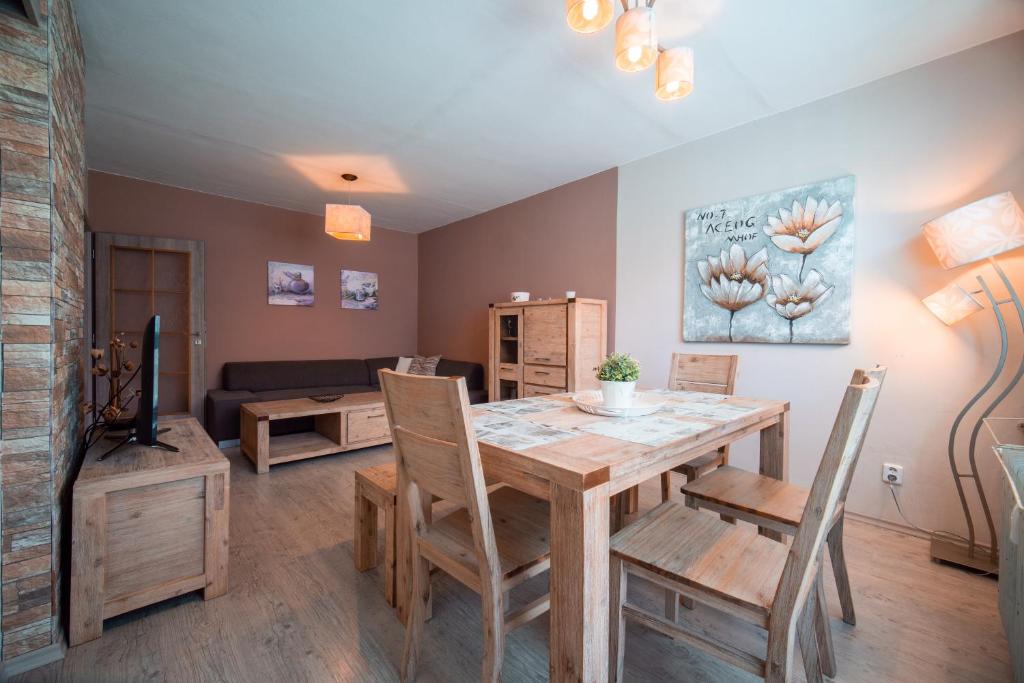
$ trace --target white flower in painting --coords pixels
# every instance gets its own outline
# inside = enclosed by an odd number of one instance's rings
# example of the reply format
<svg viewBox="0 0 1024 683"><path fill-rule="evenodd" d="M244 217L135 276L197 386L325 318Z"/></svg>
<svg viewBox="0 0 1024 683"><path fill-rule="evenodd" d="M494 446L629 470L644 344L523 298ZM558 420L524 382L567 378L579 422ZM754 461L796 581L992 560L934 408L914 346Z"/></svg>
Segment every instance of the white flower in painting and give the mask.
<svg viewBox="0 0 1024 683"><path fill-rule="evenodd" d="M771 277L772 291L765 296L766 303L774 309L778 315L792 321L809 313L829 297L835 287L824 283L819 272L812 269L802 283L798 283L785 274Z"/></svg>
<svg viewBox="0 0 1024 683"><path fill-rule="evenodd" d="M840 227L843 210L839 200L829 205L826 199L820 202L813 197L808 197L804 206L794 200L791 211L784 208L779 208L779 217L768 216L768 225L763 227L763 231L778 248L788 252L806 255L813 252L831 236Z"/></svg>
<svg viewBox="0 0 1024 683"><path fill-rule="evenodd" d="M767 268L767 250L763 248L748 259L743 248L734 243L728 252L722 251L719 257L710 256L696 263L702 283L700 289L707 299L719 306L732 312L739 310L761 299L765 292L770 275Z"/></svg>

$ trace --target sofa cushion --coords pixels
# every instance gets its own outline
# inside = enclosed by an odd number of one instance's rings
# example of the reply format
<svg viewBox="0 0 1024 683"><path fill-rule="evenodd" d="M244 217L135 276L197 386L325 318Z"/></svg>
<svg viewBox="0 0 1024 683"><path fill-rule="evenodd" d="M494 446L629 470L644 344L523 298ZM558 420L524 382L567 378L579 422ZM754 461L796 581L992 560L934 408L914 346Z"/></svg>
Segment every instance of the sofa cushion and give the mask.
<svg viewBox="0 0 1024 683"><path fill-rule="evenodd" d="M435 374L439 376L462 376L466 378L467 390L471 391L484 389L484 371L483 366L477 363L463 361L459 361L442 358L438 364Z"/></svg>
<svg viewBox="0 0 1024 683"><path fill-rule="evenodd" d="M413 375L432 376L436 375L437 366L441 359L440 355L427 357L416 355L413 359L408 369L408 373Z"/></svg>
<svg viewBox="0 0 1024 683"><path fill-rule="evenodd" d="M399 357L382 357L366 359L365 363L368 367L370 384L376 387L379 386L379 378L378 371L381 369L388 369L393 370L396 368Z"/></svg>
<svg viewBox="0 0 1024 683"><path fill-rule="evenodd" d="M226 390L246 390L257 392L270 390L347 385L369 385L370 377L366 362L358 359L336 360L245 362L225 363L223 370L223 385Z"/></svg>

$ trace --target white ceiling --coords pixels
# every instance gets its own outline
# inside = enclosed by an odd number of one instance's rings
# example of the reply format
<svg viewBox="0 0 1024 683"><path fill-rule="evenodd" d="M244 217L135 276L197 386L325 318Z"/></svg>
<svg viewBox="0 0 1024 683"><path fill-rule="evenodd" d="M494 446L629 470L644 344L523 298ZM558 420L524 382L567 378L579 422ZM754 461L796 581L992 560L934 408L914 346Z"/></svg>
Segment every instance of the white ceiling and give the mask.
<svg viewBox="0 0 1024 683"><path fill-rule="evenodd" d="M1024 1L1006 0L664 0L657 3L660 42L665 46L692 45L696 55L696 91L686 100L666 104L653 97L653 73L624 74L612 66L613 30L584 37L565 25L563 0L291 0L208 0L203 3L157 0L75 0L87 58L87 153L90 168L322 215L324 202L345 200L340 173L360 174L352 200L368 208L377 226L418 233L701 137L797 106L1024 28Z"/></svg>

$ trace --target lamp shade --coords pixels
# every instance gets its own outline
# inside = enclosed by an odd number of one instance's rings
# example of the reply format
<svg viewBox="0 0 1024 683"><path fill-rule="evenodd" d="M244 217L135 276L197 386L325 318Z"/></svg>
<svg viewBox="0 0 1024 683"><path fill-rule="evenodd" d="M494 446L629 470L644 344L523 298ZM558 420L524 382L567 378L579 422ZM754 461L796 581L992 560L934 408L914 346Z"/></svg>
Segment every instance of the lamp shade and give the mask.
<svg viewBox="0 0 1024 683"><path fill-rule="evenodd" d="M956 283L952 283L922 300L925 306L937 317L947 325L951 325L983 309L982 305L969 293Z"/></svg>
<svg viewBox="0 0 1024 683"><path fill-rule="evenodd" d="M610 23L614 15L613 0L566 0L566 18L569 25L573 30L582 33L591 33L601 30Z"/></svg>
<svg viewBox="0 0 1024 683"><path fill-rule="evenodd" d="M947 269L958 267L1024 246L1024 213L1011 192L1005 192L981 199L928 222L922 226L924 234L942 266Z"/></svg>
<svg viewBox="0 0 1024 683"><path fill-rule="evenodd" d="M325 231L328 235L340 240L348 240L369 241L371 236L371 215L360 206L344 204L326 204Z"/></svg>
<svg viewBox="0 0 1024 683"><path fill-rule="evenodd" d="M646 6L639 6L628 10L621 15L616 23L615 64L621 70L629 72L639 71L650 67L656 61L658 54L654 9Z"/></svg>
<svg viewBox="0 0 1024 683"><path fill-rule="evenodd" d="M656 97L664 101L669 101L684 98L693 91L694 70L693 49L686 47L679 47L665 50L660 53L657 60L657 69L655 91Z"/></svg>

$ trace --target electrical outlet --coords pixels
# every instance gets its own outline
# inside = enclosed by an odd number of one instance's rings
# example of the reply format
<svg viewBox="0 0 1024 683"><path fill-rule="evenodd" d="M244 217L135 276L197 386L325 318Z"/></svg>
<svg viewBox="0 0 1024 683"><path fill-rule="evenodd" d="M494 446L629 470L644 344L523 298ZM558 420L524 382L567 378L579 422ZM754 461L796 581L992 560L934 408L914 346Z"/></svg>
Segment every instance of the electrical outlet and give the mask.
<svg viewBox="0 0 1024 683"><path fill-rule="evenodd" d="M887 483L890 483L894 485L903 485L903 466L891 463L884 463L882 470L882 480Z"/></svg>

